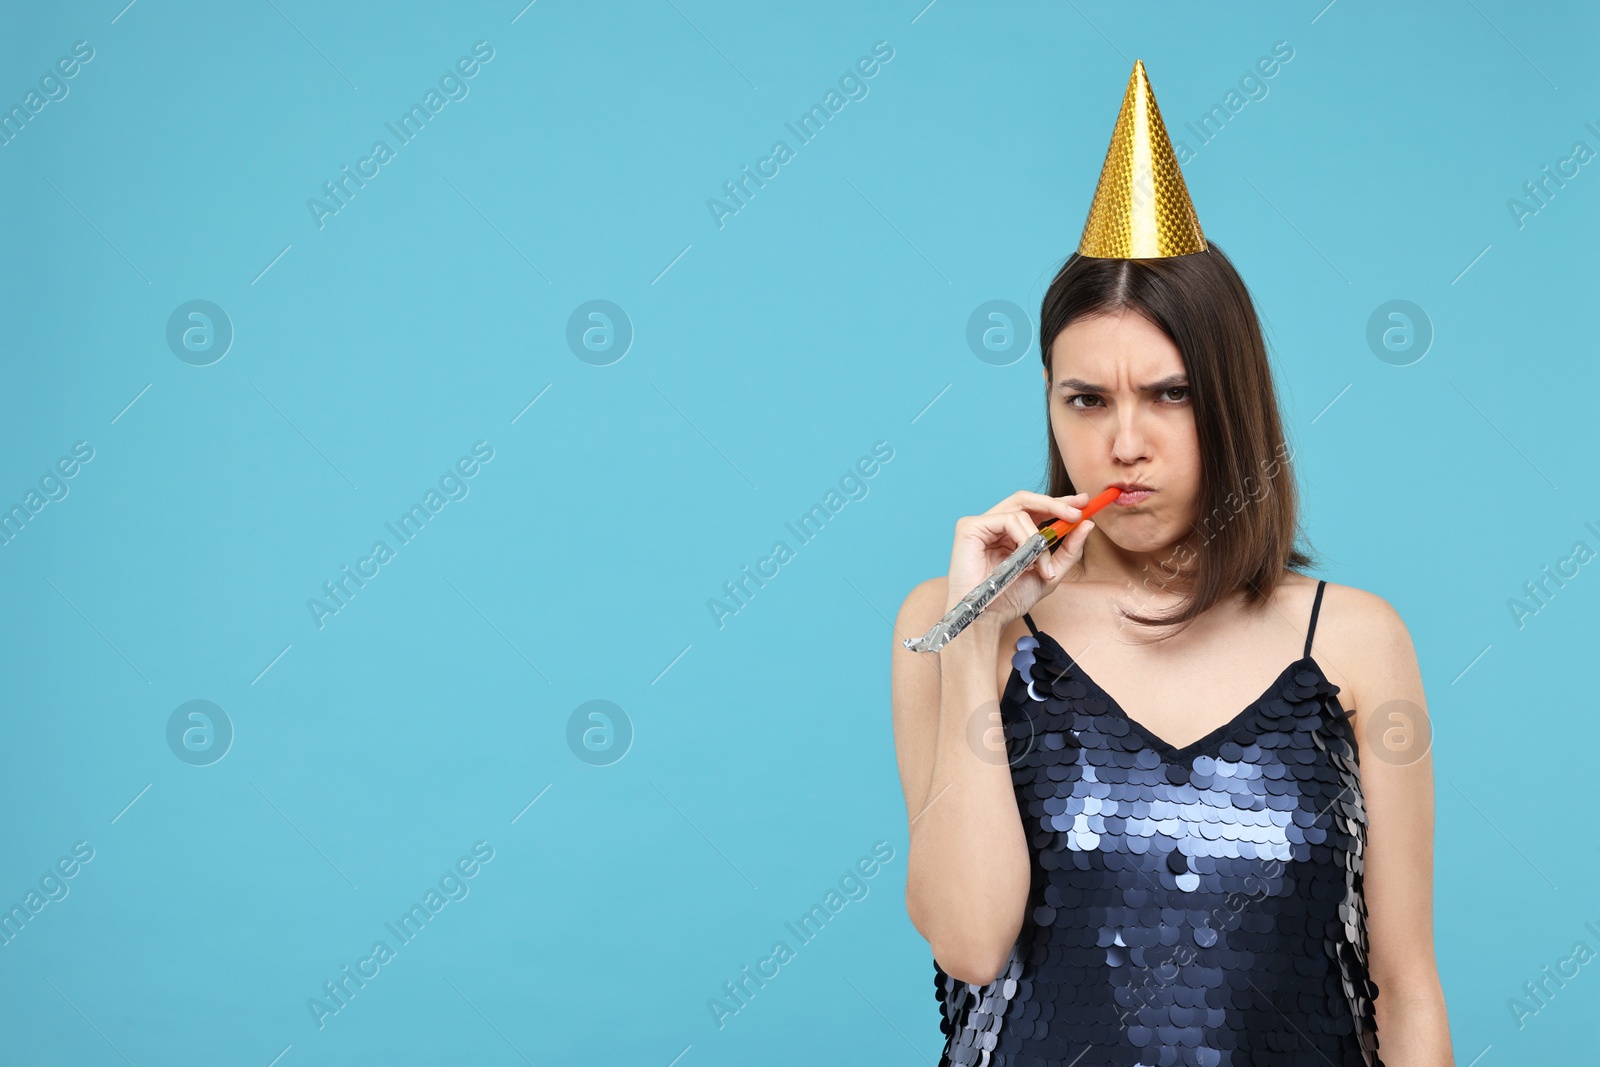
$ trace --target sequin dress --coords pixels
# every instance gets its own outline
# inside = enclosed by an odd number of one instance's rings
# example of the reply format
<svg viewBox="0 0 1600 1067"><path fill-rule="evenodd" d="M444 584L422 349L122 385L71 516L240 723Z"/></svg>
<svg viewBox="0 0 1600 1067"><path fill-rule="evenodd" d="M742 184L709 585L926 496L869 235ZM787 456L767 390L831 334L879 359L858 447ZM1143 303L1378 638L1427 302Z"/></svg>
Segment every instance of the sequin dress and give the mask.
<svg viewBox="0 0 1600 1067"><path fill-rule="evenodd" d="M1367 824L1354 734L1332 684L1309 654L1325 582L1318 583L1302 658L1288 665L1256 701L1204 738L1177 749L1137 723L1027 615L1001 705L1015 795L1028 841L1033 879L1022 929L1004 971L982 987L953 978L934 962L945 1047L939 1066L1058 1067L1240 1067L1381 1067L1374 1014L1377 986L1369 976L1362 864Z"/></svg>

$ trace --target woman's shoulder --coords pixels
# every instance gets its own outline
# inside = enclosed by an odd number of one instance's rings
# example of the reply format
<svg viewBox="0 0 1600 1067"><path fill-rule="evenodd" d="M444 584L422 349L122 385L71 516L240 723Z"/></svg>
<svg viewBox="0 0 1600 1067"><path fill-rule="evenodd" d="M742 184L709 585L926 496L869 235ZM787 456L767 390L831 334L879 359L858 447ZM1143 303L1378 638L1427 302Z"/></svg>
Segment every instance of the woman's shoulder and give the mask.
<svg viewBox="0 0 1600 1067"><path fill-rule="evenodd" d="M922 635L943 618L949 608L949 583L946 574L923 580L912 588L903 601L894 623L896 649L902 649L902 638ZM1019 617L1006 627L1001 639L1002 647L1009 648L1020 634L1026 632L1024 620Z"/></svg>
<svg viewBox="0 0 1600 1067"><path fill-rule="evenodd" d="M1327 581L1318 613L1313 654L1330 679L1347 691L1352 703L1364 710L1376 693L1390 689L1397 679L1417 671L1414 646L1408 628L1396 608L1382 596L1363 588ZM1319 579L1291 572L1284 580L1285 590L1311 604Z"/></svg>
<svg viewBox="0 0 1600 1067"><path fill-rule="evenodd" d="M948 588L948 579L946 575L940 575L920 582L910 590L902 602L896 622L897 629L920 634L929 628L944 615Z"/></svg>
<svg viewBox="0 0 1600 1067"><path fill-rule="evenodd" d="M1323 627L1354 634L1380 634L1404 631L1405 626L1398 612L1387 600L1375 593L1355 586L1326 581L1318 619L1318 634L1324 633ZM1282 581L1284 588L1302 597L1309 603L1315 594L1320 579L1294 571L1286 571Z"/></svg>

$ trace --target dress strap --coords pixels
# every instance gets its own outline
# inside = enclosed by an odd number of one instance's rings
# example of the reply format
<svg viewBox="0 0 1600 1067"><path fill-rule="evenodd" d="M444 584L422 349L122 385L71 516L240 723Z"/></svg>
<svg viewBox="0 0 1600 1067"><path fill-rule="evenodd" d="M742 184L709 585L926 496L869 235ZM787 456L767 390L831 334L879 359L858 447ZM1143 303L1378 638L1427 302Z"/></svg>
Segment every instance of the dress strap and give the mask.
<svg viewBox="0 0 1600 1067"><path fill-rule="evenodd" d="M1039 631L1031 617L1031 615L1025 612L1023 617L1031 633L1036 637L1039 635Z"/></svg>
<svg viewBox="0 0 1600 1067"><path fill-rule="evenodd" d="M1310 656L1313 638L1324 590L1327 583L1325 579L1319 581L1312 608L1305 646L1302 659Z"/></svg>

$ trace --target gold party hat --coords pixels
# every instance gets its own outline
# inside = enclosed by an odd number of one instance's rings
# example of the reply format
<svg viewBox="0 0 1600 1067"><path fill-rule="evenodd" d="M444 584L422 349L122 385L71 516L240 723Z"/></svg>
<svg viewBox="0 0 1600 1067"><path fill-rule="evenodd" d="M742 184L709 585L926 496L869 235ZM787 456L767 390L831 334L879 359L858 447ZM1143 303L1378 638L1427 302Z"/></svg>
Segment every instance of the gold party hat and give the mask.
<svg viewBox="0 0 1600 1067"><path fill-rule="evenodd" d="M1079 255L1100 258L1160 258L1203 252L1207 247L1142 61L1135 61L1078 250Z"/></svg>

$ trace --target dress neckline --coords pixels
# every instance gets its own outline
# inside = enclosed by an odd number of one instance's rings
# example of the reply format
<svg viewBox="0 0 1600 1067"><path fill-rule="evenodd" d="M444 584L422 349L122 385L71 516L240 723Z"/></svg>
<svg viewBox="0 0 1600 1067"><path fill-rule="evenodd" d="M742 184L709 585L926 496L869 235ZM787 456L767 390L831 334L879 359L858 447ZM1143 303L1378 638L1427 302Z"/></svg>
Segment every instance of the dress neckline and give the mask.
<svg viewBox="0 0 1600 1067"><path fill-rule="evenodd" d="M1032 636L1049 641L1087 686L1105 700L1109 709L1152 745L1168 761L1186 760L1196 755L1218 738L1230 733L1254 711L1276 693L1287 675L1304 664L1309 664L1323 681L1328 681L1315 659L1307 654L1287 664L1259 695L1230 719L1196 740L1181 747L1174 745L1128 714L1118 700L1102 686L1045 629L1034 627Z"/></svg>

